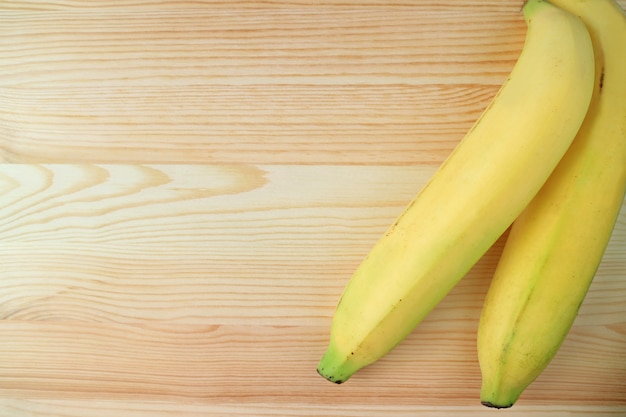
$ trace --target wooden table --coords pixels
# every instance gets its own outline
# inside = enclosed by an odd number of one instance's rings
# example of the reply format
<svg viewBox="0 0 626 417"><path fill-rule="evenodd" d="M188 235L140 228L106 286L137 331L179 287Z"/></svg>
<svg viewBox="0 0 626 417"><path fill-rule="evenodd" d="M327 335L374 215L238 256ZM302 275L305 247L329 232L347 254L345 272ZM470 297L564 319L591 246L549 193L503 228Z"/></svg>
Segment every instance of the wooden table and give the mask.
<svg viewBox="0 0 626 417"><path fill-rule="evenodd" d="M482 301L504 239L500 240L404 343L386 357L339 387L325 381L314 372L327 342L330 320L340 293L357 264L463 136L500 87L518 57L526 34L519 1L335 0L218 1L128 0L59 1L5 0L0 4L0 161L0 284L0 416L22 417L309 416L482 416L491 412L478 403L480 376L475 349L475 334ZM624 416L626 412L626 216L623 210L602 264L572 330L554 361L505 416Z"/></svg>

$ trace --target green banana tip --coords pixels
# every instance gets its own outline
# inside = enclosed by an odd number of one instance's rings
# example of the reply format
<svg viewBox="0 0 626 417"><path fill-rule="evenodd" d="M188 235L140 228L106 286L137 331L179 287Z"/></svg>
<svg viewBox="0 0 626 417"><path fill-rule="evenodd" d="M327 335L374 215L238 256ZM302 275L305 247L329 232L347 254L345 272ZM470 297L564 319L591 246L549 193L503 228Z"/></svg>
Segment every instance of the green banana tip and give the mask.
<svg viewBox="0 0 626 417"><path fill-rule="evenodd" d="M496 404L489 401L481 401L481 403L482 405L490 408L501 409L511 408L514 405L512 404L504 404L506 405Z"/></svg>
<svg viewBox="0 0 626 417"><path fill-rule="evenodd" d="M317 373L321 376L328 381L332 382L336 384L341 384L345 381L341 380L337 380L333 378L335 377L325 375L323 372L323 370L319 368L317 368Z"/></svg>
<svg viewBox="0 0 626 417"><path fill-rule="evenodd" d="M545 2L544 0L524 0L523 4L521 9L523 13L526 20L529 21L529 20L536 10L538 6Z"/></svg>

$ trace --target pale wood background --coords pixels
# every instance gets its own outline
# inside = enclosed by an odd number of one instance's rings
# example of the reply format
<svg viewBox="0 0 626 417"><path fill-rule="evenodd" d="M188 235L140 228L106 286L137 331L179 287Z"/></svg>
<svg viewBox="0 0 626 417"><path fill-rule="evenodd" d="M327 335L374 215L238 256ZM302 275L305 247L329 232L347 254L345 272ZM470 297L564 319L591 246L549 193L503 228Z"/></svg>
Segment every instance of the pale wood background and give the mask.
<svg viewBox="0 0 626 417"><path fill-rule="evenodd" d="M385 358L339 387L325 381L314 372L327 341L329 324L339 293L367 251L455 146L498 89L519 55L525 32L519 1L300 1L9 1L0 2L0 160L0 360L0 417L156 416L480 416L495 412L478 405L480 377L475 350L475 332L484 294L503 242L502 238L405 342ZM554 361L514 408L498 414L521 416L621 416L626 414L626 218L624 209L598 274L570 334Z"/></svg>

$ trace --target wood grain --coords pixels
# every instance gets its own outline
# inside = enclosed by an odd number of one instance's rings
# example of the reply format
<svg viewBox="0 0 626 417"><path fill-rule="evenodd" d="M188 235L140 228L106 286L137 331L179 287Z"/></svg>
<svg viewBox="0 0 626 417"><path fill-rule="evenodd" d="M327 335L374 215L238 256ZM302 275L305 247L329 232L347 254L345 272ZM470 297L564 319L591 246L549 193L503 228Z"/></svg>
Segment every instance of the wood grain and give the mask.
<svg viewBox="0 0 626 417"><path fill-rule="evenodd" d="M296 3L251 4L233 13L233 6L195 3L173 7L173 3L133 2L130 8L113 7L111 2L96 2L89 8L70 3L18 4L8 2L0 18L0 159L10 162L247 163L292 164L296 163L389 164L440 163L489 102L517 59L526 29L515 1L491 7L445 7L424 2L391 4L329 3L314 7Z"/></svg>
<svg viewBox="0 0 626 417"><path fill-rule="evenodd" d="M426 1L320 1L313 5L305 1L192 1L94 1L66 2L4 1L0 10L0 161L13 162L121 163L384 164L404 165L441 163L484 109L514 65L524 41L525 29L518 1L472 3L465 0L437 3Z"/></svg>
<svg viewBox="0 0 626 417"><path fill-rule="evenodd" d="M475 332L483 298L504 241L500 239L425 321L391 354L341 386L327 383L314 372L327 341L330 321L340 293L356 265L453 148L496 93L521 51L526 30L520 11L521 1L331 0L190 0L58 0L5 0L0 3L0 163L0 238L0 416L20 417L313 416L482 416L489 412L478 403L480 376L475 350ZM554 361L513 409L499 412L517 416L626 416L626 212L624 208L600 268L572 330Z"/></svg>
<svg viewBox="0 0 626 417"><path fill-rule="evenodd" d="M48 400L8 401L0 400L0 411L15 416L47 417L53 414L62 413L63 417L82 417L86 415L97 417L115 416L122 414L132 417L169 417L183 415L193 417L208 416L251 417L265 417L278 415L287 417L296 416L327 416L330 409L326 406L293 404L269 405L265 403L251 404L228 404L208 407L202 404L175 404L163 402L97 401ZM394 406L378 407L369 405L341 406L341 416L352 417L370 416L375 417L386 417L390 415L401 417L413 417L417 415L425 417L442 417L457 416L478 417L487 415L485 410L477 407L470 410L466 407L448 406L431 407L427 406ZM570 417L577 416L584 417L609 416L620 417L624 415L624 409L609 407L578 406L549 406L535 407L522 405L517 408L498 412L510 416L531 416Z"/></svg>
<svg viewBox="0 0 626 417"><path fill-rule="evenodd" d="M0 318L0 410L25 416L81 414L95 406L92 400L104 401L91 415L145 415L157 409L157 415L197 415L325 415L339 409L347 415L381 416L385 413L451 415L459 410L481 413L477 398L480 377L475 352L475 331L483 297L503 241L499 241L407 340L393 352L343 386L328 384L314 370L327 341L328 326L339 294L354 267L419 187L427 181L434 168L417 167L244 165L41 165L13 164L0 166L0 188L3 192L0 220L2 280L0 284ZM588 412L592 415L616 415L626 410L626 318L624 275L626 268L626 218L623 210L604 260L572 331L550 368L528 389L515 412L540 415L550 409L557 415Z"/></svg>

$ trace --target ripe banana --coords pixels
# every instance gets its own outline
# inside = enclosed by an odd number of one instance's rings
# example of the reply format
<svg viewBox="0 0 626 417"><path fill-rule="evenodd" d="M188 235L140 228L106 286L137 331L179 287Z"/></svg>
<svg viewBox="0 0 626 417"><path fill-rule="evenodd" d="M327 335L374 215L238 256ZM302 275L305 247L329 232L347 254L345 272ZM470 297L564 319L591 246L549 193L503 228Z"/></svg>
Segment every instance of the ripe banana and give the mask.
<svg viewBox="0 0 626 417"><path fill-rule="evenodd" d="M554 4L581 17L588 27L595 53L596 80L589 111L572 145L546 183L512 227L486 297L479 324L477 346L482 377L481 402L487 406L499 408L511 407L521 394L539 375L554 357L568 333L587 292L607 245L626 193L626 17L614 0L553 0Z"/></svg>
<svg viewBox="0 0 626 417"><path fill-rule="evenodd" d="M381 358L403 340L457 283L510 225L538 191L572 142L586 113L593 89L594 73L593 51L588 31L580 19L541 0L529 0L524 7L524 16L528 26L525 45L509 77L491 103L449 157L374 247L354 273L339 301L332 321L329 345L318 366L318 373L332 382L342 383L363 367Z"/></svg>

